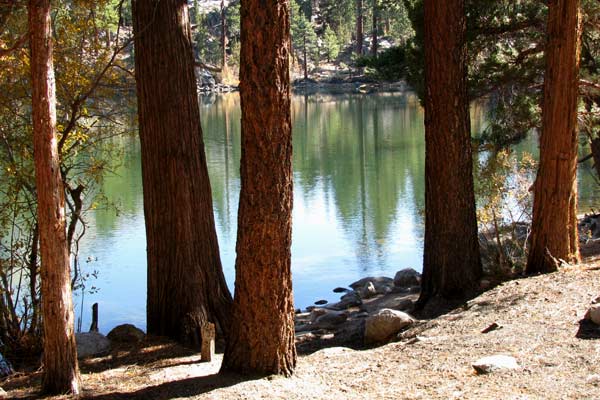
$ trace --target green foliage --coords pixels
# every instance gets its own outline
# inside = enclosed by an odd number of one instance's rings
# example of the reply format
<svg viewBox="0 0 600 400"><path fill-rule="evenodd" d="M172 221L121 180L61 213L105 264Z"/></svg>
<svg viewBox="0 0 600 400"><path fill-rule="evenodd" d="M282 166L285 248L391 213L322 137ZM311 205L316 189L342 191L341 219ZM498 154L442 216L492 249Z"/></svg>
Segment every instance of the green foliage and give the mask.
<svg viewBox="0 0 600 400"><path fill-rule="evenodd" d="M340 51L340 47L337 36L333 30L327 25L324 32L323 39L324 48L327 60L331 61L336 59Z"/></svg>
<svg viewBox="0 0 600 400"><path fill-rule="evenodd" d="M73 226L72 249L76 255L76 243L85 230L85 211L93 205L100 182L113 161L113 153L108 139L124 131L117 124L128 108L128 98L121 96L116 100L116 94L124 89L128 90L133 86L126 58L114 52L124 43L123 34L117 40L119 3L112 1L89 2L85 1L63 1L55 3L54 24L54 60L57 94L58 144L60 156L60 170L66 191L67 223ZM31 344L31 338L38 337L41 328L40 319L38 238L36 234L37 217L31 120L31 90L29 80L29 53L26 48L19 48L0 58L0 297L0 325L7 328L0 332L0 338L13 349ZM13 8L0 35L0 46L6 48L27 30L27 13L25 6ZM79 279L74 284L82 284Z"/></svg>
<svg viewBox="0 0 600 400"><path fill-rule="evenodd" d="M355 0L323 0L319 2L321 20L324 25L329 27L336 33L339 43L347 44L351 43L352 38L354 31L356 10L355 4Z"/></svg>
<svg viewBox="0 0 600 400"><path fill-rule="evenodd" d="M301 10L299 4L294 0L292 0L290 4L291 10L291 33L293 46L297 53L299 58L303 59L305 53L307 57L307 62L310 61L318 63L319 57L319 51L317 35L312 24Z"/></svg>
<svg viewBox="0 0 600 400"><path fill-rule="evenodd" d="M390 81L402 79L406 76L407 72L406 47L397 46L385 50L378 55L378 57L368 56L359 57L356 61L356 66L360 68L366 67L374 72L371 73L377 78Z"/></svg>
<svg viewBox="0 0 600 400"><path fill-rule="evenodd" d="M506 0L469 0L467 4L467 33L469 64L469 87L471 100L490 96L491 102L489 124L481 139L499 147L513 143L523 138L531 131L540 127L541 120L540 113L544 68L545 29L547 8L542 2L531 0L517 2ZM423 42L423 0L403 0L416 36L406 43L406 79L422 100L424 95ZM584 18L581 75L598 83L598 72L600 48L600 7L596 1L587 0L582 2ZM598 116L596 112L582 115L585 130L596 125ZM599 104L598 95L589 90L587 98L587 105Z"/></svg>
<svg viewBox="0 0 600 400"><path fill-rule="evenodd" d="M474 175L477 204L477 212L482 248L482 260L487 274L507 276L522 273L526 262L526 244L530 222L533 197L529 189L534 181L537 164L529 153L518 154L508 149L504 149L496 152L486 152L480 154L481 161L475 164Z"/></svg>

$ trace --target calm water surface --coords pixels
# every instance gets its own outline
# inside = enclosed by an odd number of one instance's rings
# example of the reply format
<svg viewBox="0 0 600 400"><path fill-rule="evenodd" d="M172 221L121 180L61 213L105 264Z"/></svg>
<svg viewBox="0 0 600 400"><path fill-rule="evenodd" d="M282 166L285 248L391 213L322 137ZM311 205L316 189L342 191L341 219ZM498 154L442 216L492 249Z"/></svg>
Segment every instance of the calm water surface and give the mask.
<svg viewBox="0 0 600 400"><path fill-rule="evenodd" d="M327 95L293 96L294 191L292 267L296 307L306 307L318 299L336 300L339 296L331 292L334 287L347 285L355 280L368 275L393 275L399 269L410 267L420 270L422 261L424 190L424 142L423 111L412 94L382 94L378 95ZM122 138L122 146L126 149L123 163L103 184L103 192L118 210L95 210L88 215L89 225L80 250L80 259L92 261L82 263L85 272L99 271L98 277L88 281L87 286L100 288L93 293L76 294L76 315L82 315L82 330L89 328L91 303L98 302L100 306L100 331L106 333L117 324L132 323L145 330L146 274L145 236L139 142L132 138ZM212 98L204 98L201 107L202 122L214 203L214 210L225 276L233 292L237 211L239 191L240 125L239 97L236 93ZM593 187L589 173L580 173L586 205L594 202L593 195L584 188ZM473 115L474 131L482 126L481 112L475 108ZM535 143L526 144L530 151L536 152Z"/></svg>

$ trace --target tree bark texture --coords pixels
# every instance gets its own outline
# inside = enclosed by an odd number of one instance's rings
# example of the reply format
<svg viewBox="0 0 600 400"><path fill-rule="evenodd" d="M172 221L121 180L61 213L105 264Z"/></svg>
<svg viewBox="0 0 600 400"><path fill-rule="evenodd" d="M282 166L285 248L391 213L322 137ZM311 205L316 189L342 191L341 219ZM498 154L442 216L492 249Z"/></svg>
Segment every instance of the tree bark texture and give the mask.
<svg viewBox="0 0 600 400"><path fill-rule="evenodd" d="M363 8L364 10L363 0L357 0L356 5L357 5L356 32L356 54L361 57L363 48Z"/></svg>
<svg viewBox="0 0 600 400"><path fill-rule="evenodd" d="M420 307L434 296L448 299L463 298L470 295L476 290L482 271L477 234L477 228L473 182L469 107L467 93L466 45L465 41L466 25L464 0L451 0L445 1L425 0L425 55L426 71L425 127L426 135L425 197L426 202L424 258L422 290L419 302Z"/></svg>
<svg viewBox="0 0 600 400"><path fill-rule="evenodd" d="M294 314L291 275L291 220L293 188L291 156L292 152L289 63L289 4L287 0L264 1L246 0L241 3L241 44L240 92L242 113L241 193L239 202L235 291L232 326L223 361L223 369L242 373L290 375L295 367L296 355L294 340Z"/></svg>
<svg viewBox="0 0 600 400"><path fill-rule="evenodd" d="M577 185L576 176L578 137L577 120L578 84L581 32L581 21L580 2L576 0L553 0L548 3L549 9L547 27L546 67L544 79L544 96L542 108L542 130L540 138L540 162L534 189L534 201L530 247L526 272L530 274L550 272L558 267L557 259L569 262L579 262L579 255L576 211L577 207Z"/></svg>
<svg viewBox="0 0 600 400"><path fill-rule="evenodd" d="M199 349L201 344L201 326L207 322L216 323L226 335L229 325L232 300L222 271L213 213L211 192L201 129L188 10L186 0L139 1L133 0L135 47L135 62L142 161L142 173L144 193L144 207L147 241L147 325L149 333L167 336L189 346Z"/></svg>
<svg viewBox="0 0 600 400"><path fill-rule="evenodd" d="M80 381L74 332L74 319L70 281L70 265L69 250L67 244L64 187L60 173L56 131L56 94L54 73L50 5L49 0L29 0L29 18L31 61L33 133L36 185L38 208L38 222L40 238L42 311L43 315L43 332L44 343L42 391L50 394L79 393Z"/></svg>

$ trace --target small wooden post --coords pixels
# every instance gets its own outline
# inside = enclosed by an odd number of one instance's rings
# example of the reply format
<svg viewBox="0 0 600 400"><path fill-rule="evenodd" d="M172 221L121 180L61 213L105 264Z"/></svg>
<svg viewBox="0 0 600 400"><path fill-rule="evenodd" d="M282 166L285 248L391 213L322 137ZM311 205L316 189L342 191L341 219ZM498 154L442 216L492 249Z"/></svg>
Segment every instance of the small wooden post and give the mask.
<svg viewBox="0 0 600 400"><path fill-rule="evenodd" d="M94 303L92 307L92 323L89 330L91 332L98 332L98 303Z"/></svg>
<svg viewBox="0 0 600 400"><path fill-rule="evenodd" d="M210 362L214 356L215 352L215 324L208 322L203 324L201 328L201 336L202 340L201 349L201 362Z"/></svg>

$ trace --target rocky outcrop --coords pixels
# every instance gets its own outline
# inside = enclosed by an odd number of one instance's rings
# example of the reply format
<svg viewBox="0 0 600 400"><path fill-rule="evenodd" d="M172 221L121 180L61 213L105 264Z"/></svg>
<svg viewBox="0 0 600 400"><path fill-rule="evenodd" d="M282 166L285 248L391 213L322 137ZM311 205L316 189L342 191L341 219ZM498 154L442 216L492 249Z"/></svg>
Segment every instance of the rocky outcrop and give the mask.
<svg viewBox="0 0 600 400"><path fill-rule="evenodd" d="M236 91L239 89L235 86L227 85L220 82L215 77L210 71L205 69L197 68L196 73L197 89L200 94L217 93L226 93Z"/></svg>
<svg viewBox="0 0 600 400"><path fill-rule="evenodd" d="M405 284L409 287L399 287L394 285L394 279L384 276L363 278L349 285L353 290L337 287L334 292L343 293L339 302L330 304L324 301L318 301L313 305L306 307L306 312L296 312L295 319L297 344L307 348L311 346L348 345L359 347L386 342L396 338L398 332L412 324L415 320L405 312L411 311L418 292L412 289L419 289L414 284L420 277L419 273L411 269L405 269L395 275L402 277L401 284Z"/></svg>
<svg viewBox="0 0 600 400"><path fill-rule="evenodd" d="M359 290L366 286L369 282L373 284L376 289L381 288L377 291L386 286L393 286L394 282L393 278L382 276L380 277L369 277L363 278L349 285L353 290Z"/></svg>
<svg viewBox="0 0 600 400"><path fill-rule="evenodd" d="M137 343L143 341L145 338L145 333L140 329L131 324L123 324L114 328L109 332L107 336L110 340L115 342L130 343Z"/></svg>
<svg viewBox="0 0 600 400"><path fill-rule="evenodd" d="M110 340L105 336L97 332L88 332L84 333L77 333L75 336L77 348L77 354L78 358L84 358L92 356L100 356L109 352L111 348Z"/></svg>
<svg viewBox="0 0 600 400"><path fill-rule="evenodd" d="M365 322L365 329L364 338L365 344L385 343L396 337L397 334L403 329L411 325L415 322L414 318L404 312L390 309L382 309L367 318Z"/></svg>
<svg viewBox="0 0 600 400"><path fill-rule="evenodd" d="M398 287L408 287L419 286L421 282L421 274L412 268L407 268L399 271L395 274L394 281L394 285Z"/></svg>

